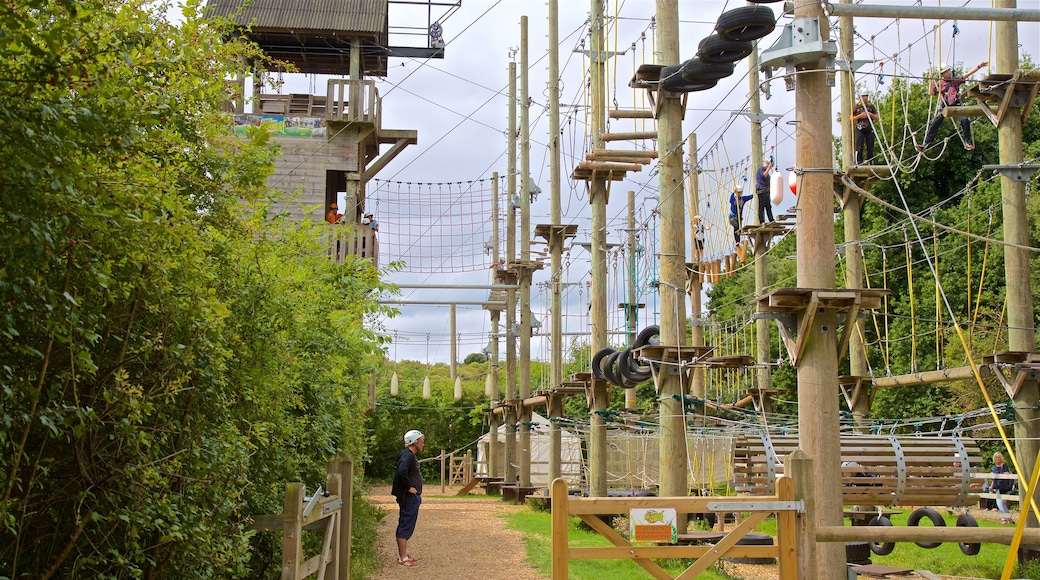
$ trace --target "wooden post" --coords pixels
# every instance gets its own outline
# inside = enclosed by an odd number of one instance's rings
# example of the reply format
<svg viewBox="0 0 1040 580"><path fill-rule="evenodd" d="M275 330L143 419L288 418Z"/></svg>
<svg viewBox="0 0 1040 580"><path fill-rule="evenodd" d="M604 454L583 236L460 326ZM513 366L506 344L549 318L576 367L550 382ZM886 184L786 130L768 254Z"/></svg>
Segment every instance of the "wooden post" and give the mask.
<svg viewBox="0 0 1040 580"><path fill-rule="evenodd" d="M1004 238L1011 245L1005 246L1005 277L1007 285L1008 343L1010 351L1036 352L1035 321L1031 289L1029 224L1024 182L1014 181L1004 174L1001 179ZM1015 440L1015 457L1020 464L1016 466L1020 474L1031 474L1036 467L1035 459L1040 451L1040 391L1037 380L1026 380L1013 398L1016 419ZM1021 107L1011 106L998 127L1000 165L1012 165L1023 162ZM1018 68L1018 21L999 21L996 25L996 74L1014 74ZM1027 509L1029 498L1024 498L1022 516L1027 518L1027 526L1036 528L1040 524L1034 511ZM1017 0L995 0L994 7L1015 9ZM1034 499L1040 503L1040 494L1034 493Z"/></svg>
<svg viewBox="0 0 1040 580"><path fill-rule="evenodd" d="M286 487L283 508L283 556L281 580L297 580L297 572L302 559L302 514L304 494L304 487L302 483L288 483Z"/></svg>
<svg viewBox="0 0 1040 580"><path fill-rule="evenodd" d="M548 0L549 120L550 196L550 220L553 227L550 237L550 279L552 300L550 349L551 355L551 386L559 386L563 380L563 357L562 256L565 239L559 226L562 226L560 115L558 7L559 0ZM550 420L549 437L550 443L548 477L550 483L561 475L562 433L556 418L563 416L562 403L558 405L553 403L563 400L560 396L550 397L547 411Z"/></svg>
<svg viewBox="0 0 1040 580"><path fill-rule="evenodd" d="M804 501L805 513L796 516L797 550L797 578L817 578L816 552L814 474L813 461L803 450L798 449L788 455L784 465L785 474L791 477L793 481L795 499Z"/></svg>
<svg viewBox="0 0 1040 580"><path fill-rule="evenodd" d="M594 354L607 346L606 210L608 195L605 177L594 173L590 183L591 227L591 322L590 353ZM591 0L590 33L590 75L591 87L590 120L592 128L593 150L603 149L603 142L605 101L604 96L605 57L604 46L604 17L602 0ZM590 424L588 444L589 470L589 496L594 497L605 497L607 492L606 471L607 443L605 418L602 414L608 407L608 384L593 377Z"/></svg>
<svg viewBox="0 0 1040 580"><path fill-rule="evenodd" d="M446 465L445 465L447 457L446 453L443 448L440 453L440 485L442 494L446 493L445 485Z"/></svg>
<svg viewBox="0 0 1040 580"><path fill-rule="evenodd" d="M520 296L520 326L519 347L520 353L519 381L520 399L525 400L530 397L531 317L531 281L532 271L530 267L531 248L530 231L530 129L529 117L530 105L528 83L528 16L521 16L520 61L520 198L521 222L519 230L519 242L522 266L519 270ZM520 435L519 445L520 485L526 488L531 486L531 421L533 409L522 404L519 409Z"/></svg>
<svg viewBox="0 0 1040 580"><path fill-rule="evenodd" d="M761 391L761 415L763 422L767 415L773 412L773 401L767 392L771 387L771 362L770 319L759 318L755 321L756 335L756 386ZM749 57L749 78L748 82L751 125L751 158L756 177L758 168L764 164L765 156L762 147L761 103L759 86L758 41L754 41L754 49ZM754 269L756 294L759 298L767 293L769 284L768 267L768 247L773 235L760 230L756 235L754 251L755 257L755 265ZM762 225L758 218L764 212L759 208L754 223ZM762 201L755 190L756 209ZM768 199L764 202L768 204L772 201Z"/></svg>
<svg viewBox="0 0 1040 580"><path fill-rule="evenodd" d="M799 579L798 572L797 550L798 538L796 523L796 513L790 510L777 511L777 521L780 580L795 580ZM780 501L790 501L795 499L795 493L794 484L791 478L786 476L780 476L776 482L776 494Z"/></svg>
<svg viewBox="0 0 1040 580"><path fill-rule="evenodd" d="M457 318L456 316L457 312L456 304L449 304L449 332L450 338L449 342L450 346L450 362L449 369L450 378L453 382L457 376Z"/></svg>
<svg viewBox="0 0 1040 580"><path fill-rule="evenodd" d="M801 170L799 193L797 264L797 283L800 288L835 289L835 246L833 220L833 164L830 139L818 139L819 135L827 135L832 121L830 94L822 59L799 68L796 82L797 156L796 167ZM814 323L804 330L805 350L798 364L799 405L803 412L799 413L800 447L813 459L815 470L816 525L842 525L841 488L834 483L840 480L839 397L837 356L836 309L823 308L815 314ZM819 578L841 578L848 574L843 546L825 544L817 547L816 554ZM795 19L815 19L819 24L820 40L829 39L829 20L819 3L799 3L794 12Z"/></svg>
<svg viewBox="0 0 1040 580"><path fill-rule="evenodd" d="M328 471L339 475L341 488L340 494L343 499L343 506L341 510L338 543L338 568L341 572L339 577L349 580L350 576L352 541L353 477L353 458L341 456L332 460L329 465Z"/></svg>
<svg viewBox="0 0 1040 580"><path fill-rule="evenodd" d="M635 191L630 189L627 193L627 226L626 230L627 236L627 253L626 298L624 307L626 330L629 345L634 344L637 333L638 315L636 268L636 254L637 248L635 222ZM637 403L636 389L624 389L625 401L625 409L635 410Z"/></svg>
<svg viewBox="0 0 1040 580"><path fill-rule="evenodd" d="M323 545L322 555L317 576L317 580L337 580L341 578L339 570L339 552L341 548L341 542L343 515L349 503L349 499L343 498L342 491L343 487L341 475L330 471L327 475L325 488L330 495L339 497L344 501L338 513L331 514L326 520L325 539ZM343 577L349 577L349 568L344 572Z"/></svg>
<svg viewBox="0 0 1040 580"><path fill-rule="evenodd" d="M568 503L569 499L567 483L562 479L556 479L551 482L551 576L552 580L568 580L569 548L569 524Z"/></svg>
<svg viewBox="0 0 1040 580"><path fill-rule="evenodd" d="M690 234L696 271L692 276L689 285L690 304L691 304L690 314L694 321L691 331L691 345L696 346L704 346L704 334L702 296L705 274L708 270L708 265L704 259L704 249L697 250L696 227L692 222L692 217L699 214L699 180L697 139L696 134L692 133L687 138L689 151L688 159L691 170L688 177L689 214L691 221L691 229ZM692 370L692 394L696 397L704 399L705 395L705 369L699 365ZM704 217L701 222L703 226Z"/></svg>
<svg viewBox="0 0 1040 580"><path fill-rule="evenodd" d="M682 99L659 90L660 106L658 120L659 217L661 230L660 263L660 337L662 344L682 346L686 344L686 323L685 300L686 285L685 260L684 187L682 136ZM689 496L685 416L681 399L689 387L682 382L683 374L664 371L658 375L660 419L660 494L665 497L684 497ZM657 64L670 65L679 63L679 33L678 0L656 0L656 19L658 27ZM685 514L680 514L679 529L685 533Z"/></svg>
<svg viewBox="0 0 1040 580"><path fill-rule="evenodd" d="M516 434L515 425L517 421L514 403L517 397L517 366L516 335L514 329L516 318L517 292L510 288L507 292L506 323L506 361L507 373L506 400L509 404L504 415L504 420L506 425L504 458L505 460L504 473L506 484L515 484L517 475L516 466ZM507 186L508 209L506 215L506 263L515 273L516 251L516 212L512 202L517 197L516 176L516 105L517 101L516 72L516 62L509 62L509 80Z"/></svg>
<svg viewBox="0 0 1040 580"><path fill-rule="evenodd" d="M500 369L500 340L499 336L501 316L501 309L491 310L491 330L489 371L491 382L490 404L493 411L500 399L499 373ZM492 174L492 235L492 269L497 272L499 267L500 251L499 210L499 175L497 171ZM492 477L498 476L500 467L497 453L499 438L498 428L500 423L499 415L492 412L489 418L489 446L486 462L487 476Z"/></svg>

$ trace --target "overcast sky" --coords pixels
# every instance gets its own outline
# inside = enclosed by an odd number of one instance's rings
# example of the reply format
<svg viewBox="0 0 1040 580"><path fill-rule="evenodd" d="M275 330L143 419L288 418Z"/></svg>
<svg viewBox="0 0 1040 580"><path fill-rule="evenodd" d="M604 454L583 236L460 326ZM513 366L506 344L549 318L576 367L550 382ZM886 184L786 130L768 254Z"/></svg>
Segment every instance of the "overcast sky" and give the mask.
<svg viewBox="0 0 1040 580"><path fill-rule="evenodd" d="M444 60L391 59L388 77L377 82L383 101L383 128L418 130L418 145L410 146L376 176L380 183L369 185L369 208L381 223L380 242L390 249L400 208L391 210L391 193L406 200L417 196L431 203L415 210L466 222L488 222L482 210L472 193L490 188L489 179L494 171L506 176L507 67L519 44L521 15L528 16L530 70L531 178L543 191L532 206L531 225L549 223L547 3L527 0L464 0L462 6L442 22L447 47ZM731 232L725 220L724 195L750 173L750 122L738 114L748 108L747 59L738 63L735 74L709 90L690 94L682 135L698 135L702 211L709 223L709 253L722 252ZM893 75L919 75L942 60L970 69L983 60L993 60L991 23L972 21L953 22L861 18L856 23L855 58L877 61L862 67L856 80L870 92L887 91ZM588 0L560 0L559 22L563 148L561 204L564 224L578 225L577 243L589 240L590 213L585 183L567 179L587 149L585 74L588 61L578 50L589 45ZM653 0L607 1L609 51L622 52L609 63L607 79L608 106L642 106L644 96L627 87L634 67L654 61ZM613 182L608 209L608 243L624 242L628 190L637 192L637 228L642 230L639 276L643 288L654 275L657 175L652 164L622 182ZM425 226L438 252L453 252L442 245L446 238L454 243L457 256L444 255L445 273L405 272L391 275L388 281L400 284L483 285L493 283L491 271L484 263L473 267L473 251L485 242L483 229L445 223ZM395 340L388 350L391 358L446 363L450 355L448 306L403 306L401 315L384 323ZM764 147L784 172L794 164L794 93L786 91L782 79L770 83L771 98L762 100L763 112L779 116L763 126ZM590 328L588 315L590 255L577 244L565 258L565 346ZM680 0L680 47L683 60L694 56L698 42L711 33L718 15L744 2ZM489 341L490 317L480 306L458 306L459 360L481 350ZM624 320L615 306L624 300L624 257L612 253L608 276L608 318L611 330L623 330ZM415 301L479 301L488 298L488 290L405 289L402 298ZM549 278L549 265L535 275L531 307L548 334L550 297L544 284ZM1040 24L1019 23L1020 46L1035 58L1040 49ZM640 314L640 327L657 322L656 301L652 293L638 299L648 305ZM769 4L779 18L776 30L760 42L760 50L773 44L790 18L779 15L782 3ZM990 0L951 2L924 1L923 5L990 7ZM548 361L548 340L535 337L531 356ZM425 25L425 21L410 20L392 9L390 26ZM611 143L613 149L656 148L656 141ZM631 120L613 120L609 130L628 131L644 129ZM1019 0L1019 8L1040 8L1040 0ZM794 201L789 194L773 214L783 213ZM834 119L840 112L837 87L832 91ZM463 183L456 186L426 186L427 196L417 183ZM458 208L438 205L449 199L461 200ZM921 140L924 127L912 127ZM897 127L895 141L905 138ZM876 1L904 5L911 2Z"/></svg>

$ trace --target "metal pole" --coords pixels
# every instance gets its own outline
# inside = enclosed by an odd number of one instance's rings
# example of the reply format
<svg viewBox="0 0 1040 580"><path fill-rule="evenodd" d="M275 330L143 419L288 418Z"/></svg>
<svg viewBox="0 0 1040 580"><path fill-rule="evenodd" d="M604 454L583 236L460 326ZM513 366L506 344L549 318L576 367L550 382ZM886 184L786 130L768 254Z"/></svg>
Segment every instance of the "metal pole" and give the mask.
<svg viewBox="0 0 1040 580"><path fill-rule="evenodd" d="M835 245L833 221L833 164L830 139L819 139L818 135L828 135L831 121L830 89L826 84L826 74L822 62L814 62L800 69L797 74L796 105L797 168L802 170L798 199L797 285L801 288L833 289L835 285ZM833 483L840 480L839 403L836 324L837 312L830 308L821 308L817 313L813 324L804 330L805 351L798 365L800 446L814 462L814 481L817 503L816 526L842 525L841 488ZM836 544L817 545L817 561L819 578L840 578L847 575L844 548ZM829 39L829 21L818 3L804 2L795 7L795 19L818 19L822 41Z"/></svg>
<svg viewBox="0 0 1040 580"><path fill-rule="evenodd" d="M660 337L662 344L681 346L686 344L686 322L685 301L686 285L685 264L684 183L682 141L682 101L678 96L659 91L660 107L658 118L660 251ZM684 374L664 371L658 375L660 410L660 491L662 496L685 496L689 494L686 437L686 424L682 398L686 393ZM665 65L680 63L678 0L656 0L656 19L658 26L657 63ZM685 531L685 521L677 522Z"/></svg>
<svg viewBox="0 0 1040 580"><path fill-rule="evenodd" d="M606 304L607 290L606 267L606 209L608 194L605 179L597 174L590 180L591 228L591 281L591 353L595 353L607 346L607 315ZM591 0L590 33L591 124L594 150L604 149L602 134L605 123L604 79L605 67L603 1ZM592 400L590 404L590 431L588 444L590 497L605 497L607 492L606 473L607 444L605 419L602 413L609 406L607 383L592 377Z"/></svg>

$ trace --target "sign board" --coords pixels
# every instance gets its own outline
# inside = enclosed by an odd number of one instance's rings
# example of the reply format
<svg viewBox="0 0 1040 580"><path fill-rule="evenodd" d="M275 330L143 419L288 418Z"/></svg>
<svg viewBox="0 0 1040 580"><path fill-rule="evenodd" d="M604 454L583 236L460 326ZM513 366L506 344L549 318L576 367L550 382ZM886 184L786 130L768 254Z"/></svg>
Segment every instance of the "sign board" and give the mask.
<svg viewBox="0 0 1040 580"><path fill-rule="evenodd" d="M633 540L642 541L676 542L677 537L676 519L677 515L675 508L667 508L663 509L631 509L629 514L630 528L630 536Z"/></svg>

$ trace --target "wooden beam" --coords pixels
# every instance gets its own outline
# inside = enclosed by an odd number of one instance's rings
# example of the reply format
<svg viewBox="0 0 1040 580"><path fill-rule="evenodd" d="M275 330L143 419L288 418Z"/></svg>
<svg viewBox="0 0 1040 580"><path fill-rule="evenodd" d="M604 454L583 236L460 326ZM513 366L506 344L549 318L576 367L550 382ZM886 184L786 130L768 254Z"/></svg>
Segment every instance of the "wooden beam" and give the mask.
<svg viewBox="0 0 1040 580"><path fill-rule="evenodd" d="M366 184L407 146L415 143L415 139L399 138L390 150L384 153L369 166L364 170L361 180L362 184ZM413 135L416 132L412 131Z"/></svg>
<svg viewBox="0 0 1040 580"><path fill-rule="evenodd" d="M878 388L924 385L959 380L968 380L974 378L974 373L971 366L964 366L940 370L885 377L877 377L873 379L873 387ZM988 374L988 368L979 366L979 371L984 375Z"/></svg>
<svg viewBox="0 0 1040 580"><path fill-rule="evenodd" d="M604 142L615 141L642 140L647 139L658 139L658 131L654 131L619 132L615 133L605 133L601 135Z"/></svg>
<svg viewBox="0 0 1040 580"><path fill-rule="evenodd" d="M632 171L636 172L641 171L643 167L641 164L631 163L604 162L594 161L584 161L578 163L576 170L602 171L606 172L623 171Z"/></svg>
<svg viewBox="0 0 1040 580"><path fill-rule="evenodd" d="M616 159L633 160L654 159L658 158L658 151L654 150L613 150L603 149L601 150L596 150L587 154L586 158L591 161L607 161Z"/></svg>
<svg viewBox="0 0 1040 580"><path fill-rule="evenodd" d="M890 542L914 542L923 541L940 542L991 543L1010 545L1016 533L1016 528L941 527L869 526L821 526L816 528L816 541L821 542L836 542L865 541L881 543ZM1023 528L1021 541L1025 544L1033 544L1040 543L1040 528Z"/></svg>
<svg viewBox="0 0 1040 580"><path fill-rule="evenodd" d="M653 118L653 112L648 109L612 109L608 111L608 116L613 119L624 119L628 118L633 119L648 119Z"/></svg>

